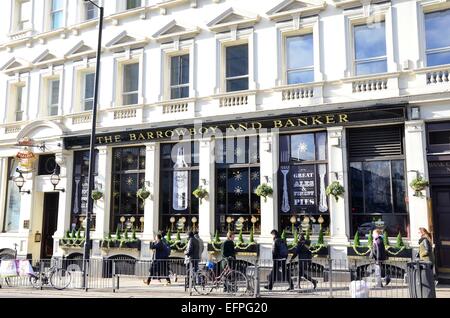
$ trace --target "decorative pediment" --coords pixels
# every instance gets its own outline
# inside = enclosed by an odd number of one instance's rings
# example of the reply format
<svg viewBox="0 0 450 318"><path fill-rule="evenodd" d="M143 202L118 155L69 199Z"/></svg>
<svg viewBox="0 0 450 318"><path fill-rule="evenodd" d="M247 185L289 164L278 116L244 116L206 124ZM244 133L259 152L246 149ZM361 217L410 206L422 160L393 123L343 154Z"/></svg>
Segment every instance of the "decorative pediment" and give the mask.
<svg viewBox="0 0 450 318"><path fill-rule="evenodd" d="M257 23L260 19L259 15L232 8L230 8L224 12L211 21L207 25L211 31L216 32L221 32L226 31L231 29L235 29L244 28L252 26Z"/></svg>
<svg viewBox="0 0 450 318"><path fill-rule="evenodd" d="M179 6L184 4L189 3L192 8L197 8L197 0L166 0L164 1L160 0L159 3L156 4L156 7L160 9L160 13L164 15L167 14L167 9L173 7Z"/></svg>
<svg viewBox="0 0 450 318"><path fill-rule="evenodd" d="M118 35L106 44L106 46L109 50L114 51L127 48L134 48L141 47L148 43L149 39L145 37L141 38L130 35L125 31L124 31Z"/></svg>
<svg viewBox="0 0 450 318"><path fill-rule="evenodd" d="M96 51L92 48L84 43L84 41L81 41L64 55L67 58L73 58L85 56L92 56L96 54Z"/></svg>
<svg viewBox="0 0 450 318"><path fill-rule="evenodd" d="M57 57L53 54L49 52L48 48L47 50L44 51L32 61L32 65L33 64L36 66L46 66L48 65L57 63L62 61L63 59Z"/></svg>
<svg viewBox="0 0 450 318"><path fill-rule="evenodd" d="M386 2L390 2L390 0L333 0L335 3L336 7L344 9L348 9L357 7L366 6L372 4L382 3Z"/></svg>
<svg viewBox="0 0 450 318"><path fill-rule="evenodd" d="M153 35L153 38L160 42L167 40L182 39L190 38L195 36L200 32L200 28L196 27L190 27L180 24L176 20L172 20L171 22L166 25L161 29Z"/></svg>
<svg viewBox="0 0 450 318"><path fill-rule="evenodd" d="M13 57L6 63L0 68L0 71L4 72L8 74L10 73L14 73L20 71L31 68L31 64L28 62L24 60L19 58Z"/></svg>
<svg viewBox="0 0 450 318"><path fill-rule="evenodd" d="M315 15L326 8L327 4L326 1L320 0L302 0L304 1L296 0L285 0L275 7L268 12L267 14L271 20L280 21L289 19L295 16Z"/></svg>

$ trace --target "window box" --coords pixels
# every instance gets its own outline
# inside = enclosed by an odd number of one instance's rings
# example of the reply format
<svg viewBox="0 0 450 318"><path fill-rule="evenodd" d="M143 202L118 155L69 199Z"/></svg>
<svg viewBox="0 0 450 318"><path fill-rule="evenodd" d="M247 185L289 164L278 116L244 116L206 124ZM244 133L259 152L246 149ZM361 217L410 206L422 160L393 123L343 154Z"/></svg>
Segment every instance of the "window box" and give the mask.
<svg viewBox="0 0 450 318"><path fill-rule="evenodd" d="M260 245L257 243L252 243L254 244L249 243L245 243L238 246L235 246L235 249L236 253L241 254L255 254L259 257L260 249ZM208 252L220 252L223 242L219 242L221 243L208 243Z"/></svg>
<svg viewBox="0 0 450 318"><path fill-rule="evenodd" d="M348 246L347 249L347 256L358 257L366 257L368 258L370 254L370 248L366 246L357 246L359 247L352 246Z"/></svg>
<svg viewBox="0 0 450 318"><path fill-rule="evenodd" d="M328 257L329 255L329 248L328 246L320 245L311 245L310 248L309 248L313 256L322 257ZM290 246L292 245L288 244L289 250L289 254L293 254L295 250L295 246Z"/></svg>
<svg viewBox="0 0 450 318"><path fill-rule="evenodd" d="M140 251L141 249L141 242L138 238L137 240L131 241L108 240L105 240L101 241L100 245L102 249L106 249L117 248L122 249L120 248L136 249Z"/></svg>
<svg viewBox="0 0 450 318"><path fill-rule="evenodd" d="M81 239L74 238L76 239L68 238L64 238L59 240L59 247L63 249L80 249L84 248L85 240L85 238L79 238Z"/></svg>
<svg viewBox="0 0 450 318"><path fill-rule="evenodd" d="M407 247L397 248L399 247L390 247L390 246L386 249L386 253L389 259L390 258L406 258L411 259L412 257L412 249ZM362 246L356 247L352 246L348 246L347 249L347 254L348 256L357 257L367 257L367 259L370 255L370 248L366 246Z"/></svg>

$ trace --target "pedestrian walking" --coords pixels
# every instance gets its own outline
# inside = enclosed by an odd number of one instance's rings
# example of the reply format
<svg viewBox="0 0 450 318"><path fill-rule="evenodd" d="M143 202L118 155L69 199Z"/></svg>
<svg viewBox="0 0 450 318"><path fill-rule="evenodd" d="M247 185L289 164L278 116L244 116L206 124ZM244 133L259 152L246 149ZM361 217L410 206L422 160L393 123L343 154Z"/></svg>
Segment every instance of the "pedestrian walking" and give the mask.
<svg viewBox="0 0 450 318"><path fill-rule="evenodd" d="M168 273L168 258L170 254L170 247L162 241L162 234L156 234L155 241L150 243L150 249L154 250L153 259L149 272L149 277L143 282L149 286L152 278L156 278L160 279L161 277L165 277L167 282L166 285L171 283Z"/></svg>
<svg viewBox="0 0 450 318"><path fill-rule="evenodd" d="M198 231L195 231L194 234L194 238L197 239L199 246L199 260L201 261L204 250L204 242L200 237Z"/></svg>
<svg viewBox="0 0 450 318"><path fill-rule="evenodd" d="M198 270L198 266L200 258L200 245L198 240L194 237L194 234L191 230L188 234L188 241L185 252L184 251L185 257L185 264L188 268L188 270L192 267L196 273Z"/></svg>
<svg viewBox="0 0 450 318"><path fill-rule="evenodd" d="M268 278L268 285L263 287L266 289L272 290L274 282L280 280L279 273L281 272L282 281L288 281L289 285L288 291L294 289L290 271L286 266L288 254L288 248L286 242L280 238L277 230L272 230L271 233L273 240L272 250L273 264L272 270Z"/></svg>
<svg viewBox="0 0 450 318"><path fill-rule="evenodd" d="M375 270L376 278L379 275L381 279L385 278L385 284L386 286L390 283L391 279L388 273L386 273L386 266L385 262L387 259L387 255L384 244L383 239L382 231L376 228L373 232L373 243L370 255L371 258L375 260ZM380 281L380 287L382 287L382 283ZM379 271L380 274L376 273Z"/></svg>
<svg viewBox="0 0 450 318"><path fill-rule="evenodd" d="M419 241L419 250L417 254L417 258L419 258L419 260L428 262L432 263L432 269L434 265L434 256L432 246L432 242L431 235L428 231L428 230L420 226L419 231L420 238Z"/></svg>
<svg viewBox="0 0 450 318"><path fill-rule="evenodd" d="M294 259L298 256L298 288L300 288L300 282L302 277L309 281L313 284L315 290L317 286L317 281L310 276L309 271L311 267L312 263L312 254L309 248L310 244L310 241L305 239L303 233L300 237L293 254L291 258L291 264ZM291 269L292 271L292 266Z"/></svg>

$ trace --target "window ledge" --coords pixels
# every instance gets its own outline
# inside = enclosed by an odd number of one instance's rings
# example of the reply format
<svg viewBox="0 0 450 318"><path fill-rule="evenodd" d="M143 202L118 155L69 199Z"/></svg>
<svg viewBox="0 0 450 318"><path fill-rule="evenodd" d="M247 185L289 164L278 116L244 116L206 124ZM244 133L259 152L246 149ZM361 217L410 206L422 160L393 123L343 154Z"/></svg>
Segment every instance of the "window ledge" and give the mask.
<svg viewBox="0 0 450 318"><path fill-rule="evenodd" d="M147 9L146 7L139 7L137 8L131 9L119 12L111 15L105 18L105 22L111 22L114 24L120 20L131 16L140 15L145 17L145 16Z"/></svg>
<svg viewBox="0 0 450 318"><path fill-rule="evenodd" d="M67 30L66 26L61 28L41 33L33 37L33 40L41 40L41 41L49 38L64 34Z"/></svg>
<svg viewBox="0 0 450 318"><path fill-rule="evenodd" d="M400 73L401 72L394 72L390 73L381 73L365 75L355 76L351 76L340 80L344 83L346 83L358 81L373 80L387 78L394 78L399 77Z"/></svg>
<svg viewBox="0 0 450 318"><path fill-rule="evenodd" d="M81 22L77 24L73 25L69 27L69 30L77 34L80 30L92 27L97 25L98 23L98 19L96 18L94 19L93 19Z"/></svg>
<svg viewBox="0 0 450 318"><path fill-rule="evenodd" d="M430 72L441 71L449 71L450 69L450 64L443 64L445 65L440 65L429 67L425 67L414 70L413 72L417 74L421 74Z"/></svg>
<svg viewBox="0 0 450 318"><path fill-rule="evenodd" d="M230 97L238 95L255 95L257 94L257 90L241 90L243 91L226 92L217 94L213 96L213 99L218 99L223 98Z"/></svg>
<svg viewBox="0 0 450 318"><path fill-rule="evenodd" d="M21 30L17 30L8 34L8 37L13 41L31 37L32 33L33 33L33 29L29 28L31 29Z"/></svg>
<svg viewBox="0 0 450 318"><path fill-rule="evenodd" d="M315 87L319 87L324 86L325 82L322 81L320 82L300 83L298 84L288 84L277 86L274 89L274 91L281 91L287 89L300 88Z"/></svg>

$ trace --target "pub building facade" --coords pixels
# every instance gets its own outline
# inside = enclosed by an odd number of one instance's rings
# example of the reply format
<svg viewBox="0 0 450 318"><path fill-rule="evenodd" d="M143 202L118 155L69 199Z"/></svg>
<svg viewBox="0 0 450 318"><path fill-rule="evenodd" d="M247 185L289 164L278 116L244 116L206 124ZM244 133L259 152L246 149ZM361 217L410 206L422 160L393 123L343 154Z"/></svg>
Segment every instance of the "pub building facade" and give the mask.
<svg viewBox="0 0 450 318"><path fill-rule="evenodd" d="M184 239L188 230L198 230L206 244L217 234L223 238L228 230L241 231L247 241L251 233L259 246L259 258L271 259L271 229L284 230L291 241L292 229L309 230L315 243L321 228L331 257L345 259L356 232L364 243L375 225L386 230L392 243L400 232L406 245L418 248L418 227L431 229L436 247L438 274L444 279L449 269L450 141L448 137L450 113L447 42L432 35L444 25L450 25L450 4L446 1L361 1L357 0L297 1L258 0L258 7L252 1L216 0L138 1L117 1L111 6L104 1L106 11L96 143L95 189L104 195L93 203L92 258L128 257L151 259L149 244L159 230L168 230ZM95 62L96 27L94 10L82 1L28 1L11 1L3 14L10 25L0 44L1 76L0 161L0 257L7 257L16 252L19 257L47 258L53 256L80 257L83 248L63 245L68 232L85 232L88 191L89 143ZM125 232L140 239L138 248L104 247L103 240ZM336 180L346 190L337 200L325 194L328 186ZM419 197L409 185L418 176L431 182ZM254 191L263 182L273 188L273 195L261 199ZM200 200L192 194L199 187L209 194ZM136 192L144 187L151 195L143 201ZM32 3L30 17L23 15ZM48 11L43 22L37 16ZM18 28L25 23L30 29Z"/></svg>

